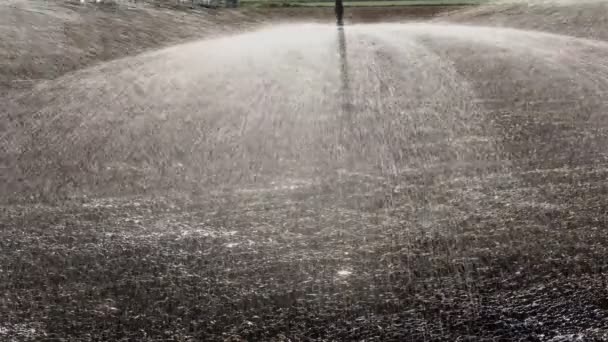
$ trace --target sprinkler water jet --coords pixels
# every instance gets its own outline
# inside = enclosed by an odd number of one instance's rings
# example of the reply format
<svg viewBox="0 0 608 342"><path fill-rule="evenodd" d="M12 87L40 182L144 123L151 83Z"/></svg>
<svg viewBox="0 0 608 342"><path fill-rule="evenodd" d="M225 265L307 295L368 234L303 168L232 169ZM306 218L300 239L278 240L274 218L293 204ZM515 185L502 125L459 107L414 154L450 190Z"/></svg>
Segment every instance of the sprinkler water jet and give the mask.
<svg viewBox="0 0 608 342"><path fill-rule="evenodd" d="M346 40L345 36L344 27L343 17L344 11L343 0L335 0L335 10L336 18L338 29L338 50L340 61L340 70L342 105L342 109L344 113L348 112L348 104L350 103L349 96L349 91L348 66L346 52Z"/></svg>

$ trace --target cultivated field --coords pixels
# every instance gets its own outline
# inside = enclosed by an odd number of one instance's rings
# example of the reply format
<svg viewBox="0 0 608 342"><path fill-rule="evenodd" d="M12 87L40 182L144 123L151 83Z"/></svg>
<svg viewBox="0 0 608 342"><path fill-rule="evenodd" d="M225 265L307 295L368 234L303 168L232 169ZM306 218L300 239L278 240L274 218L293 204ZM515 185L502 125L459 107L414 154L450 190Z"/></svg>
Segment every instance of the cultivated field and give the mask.
<svg viewBox="0 0 608 342"><path fill-rule="evenodd" d="M608 183L606 95L608 84L606 2L500 5L462 9L431 7L352 10L344 32L334 29L331 9L199 10L81 5L59 2L14 1L0 5L0 101L0 156L2 205L0 209L0 340L97 341L135 340L192 341L608 341Z"/></svg>

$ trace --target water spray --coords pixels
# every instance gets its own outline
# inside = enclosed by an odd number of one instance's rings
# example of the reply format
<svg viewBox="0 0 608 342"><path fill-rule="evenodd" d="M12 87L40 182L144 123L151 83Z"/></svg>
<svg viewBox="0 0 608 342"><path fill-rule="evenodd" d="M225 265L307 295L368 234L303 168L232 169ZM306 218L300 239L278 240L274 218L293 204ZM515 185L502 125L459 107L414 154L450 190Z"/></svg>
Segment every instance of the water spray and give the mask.
<svg viewBox="0 0 608 342"><path fill-rule="evenodd" d="M350 95L350 90L348 72L348 63L346 49L346 41L343 18L344 11L343 0L335 0L335 11L338 30L338 50L340 61L340 69L341 87L340 91L342 99L342 109L343 113L349 113Z"/></svg>
<svg viewBox="0 0 608 342"><path fill-rule="evenodd" d="M345 30L343 20L344 7L343 6L343 0L335 0L335 10L338 32L338 45L340 84L339 95L338 95L341 108L338 114L340 118L339 122L341 122L342 126L341 130L343 131L340 135L341 139L349 136L348 132L352 129L353 125L351 115L352 112L351 107L352 106L348 64ZM347 141L339 141L340 145L348 146L349 142Z"/></svg>
<svg viewBox="0 0 608 342"><path fill-rule="evenodd" d="M344 28L343 26L338 26L338 48L340 71L340 77L341 85L340 89L342 106L342 110L344 114L348 114L351 102L350 93L350 83L348 65L347 46Z"/></svg>

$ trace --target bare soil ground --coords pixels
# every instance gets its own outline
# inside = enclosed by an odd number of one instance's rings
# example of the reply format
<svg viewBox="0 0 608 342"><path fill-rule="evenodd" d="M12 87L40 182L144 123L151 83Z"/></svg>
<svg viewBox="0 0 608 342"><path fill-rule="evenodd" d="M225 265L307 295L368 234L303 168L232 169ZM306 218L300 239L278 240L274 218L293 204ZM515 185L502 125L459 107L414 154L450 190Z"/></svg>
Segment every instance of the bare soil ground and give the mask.
<svg viewBox="0 0 608 342"><path fill-rule="evenodd" d="M428 47L436 67L442 58L451 62L435 70L413 63L421 58L390 59L419 51L387 42L357 34L350 53L365 58L350 60L353 86L386 89L376 104L364 98L353 104L363 109L351 122L327 120L323 126L329 141L340 127L347 126L353 136L368 138L345 152L370 157L406 150L400 172L370 172L356 172L357 168L329 168L306 180L293 176L274 183L256 182L230 189L218 187L189 191L184 187L146 192L113 188L127 181L123 173L84 196L35 196L61 189L37 185L25 192L4 191L0 213L0 339L23 341L114 341L125 340L210 341L608 341L608 207L606 178L608 162L604 148L608 129L602 114L606 106L597 96L606 84L598 66L581 57L569 64L552 54L523 54L517 49L497 49L486 42L512 34L499 31L503 36L485 35L486 43L475 42L476 55L467 50L472 43L436 33ZM23 116L45 115L44 108L76 103L58 81L15 87L20 79L89 79L88 71L71 73L79 68L185 40L248 29L284 19L280 10L271 14L232 12L192 13L153 8L135 10L84 8L61 4L58 10L0 9L0 19L11 20L0 40L1 52L18 56L1 65L6 99ZM434 100L430 105L479 110L480 117L470 117L466 112L429 119L421 92L427 90L442 97L454 88L454 75L467 75L468 83L457 91L459 96L470 90L486 102L474 106L459 97L445 102ZM467 22L468 18L492 26L492 15L501 18L501 25L519 25L525 12L505 14L474 9L437 20ZM603 29L596 23L593 29L568 28L541 15L546 30L592 38ZM421 116L404 125L405 137L387 134L402 123L387 113L407 105ZM424 84L403 83L397 71L405 70L414 81L429 70L438 78L425 80ZM274 129L289 138L306 119L298 118ZM382 12L353 13L352 21L375 20ZM15 124L8 111L0 135L4 140ZM388 137L405 141L386 150L376 149ZM67 153L80 153L77 144L47 158L59 160ZM604 49L604 45L593 43L584 51L594 57ZM570 17L582 7L562 7L559 18ZM406 87L408 96L391 92L396 84ZM109 81L122 63L106 67ZM572 69L586 82L568 82ZM585 15L601 17L602 3ZM459 114L480 126L460 125ZM5 178L4 189L12 189L13 172ZM20 20L3 11L23 11ZM576 44L564 45L565 51L579 51ZM19 166L36 162L17 160ZM29 129L29 117L20 121Z"/></svg>

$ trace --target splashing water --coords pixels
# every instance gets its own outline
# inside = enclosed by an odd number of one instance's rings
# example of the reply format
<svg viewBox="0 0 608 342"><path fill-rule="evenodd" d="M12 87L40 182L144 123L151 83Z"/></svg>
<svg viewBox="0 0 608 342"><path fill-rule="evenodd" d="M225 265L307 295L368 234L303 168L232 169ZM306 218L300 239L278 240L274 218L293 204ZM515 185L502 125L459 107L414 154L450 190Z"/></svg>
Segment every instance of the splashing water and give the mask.
<svg viewBox="0 0 608 342"><path fill-rule="evenodd" d="M579 134L591 124L603 131L606 105L601 99L608 89L607 42L535 31L434 22L420 23L355 25L336 32L335 26L316 24L281 25L246 34L191 43L107 63L40 84L33 91L10 100L2 115L10 122L1 136L6 169L48 183L100 184L138 182L141 178L174 186L186 179L188 186L237 185L289 177L303 179L330 174L339 169L394 178L410 169L457 168L463 165L513 165L526 168L559 167L575 158L588 160L602 154L603 139L601 134L585 141L566 138L564 129ZM509 118L527 118L515 127ZM578 151L575 156L563 154L565 149Z"/></svg>
<svg viewBox="0 0 608 342"><path fill-rule="evenodd" d="M354 273L350 270L346 269L341 269L343 270L339 270L337 273L338 276L344 278L348 277Z"/></svg>

